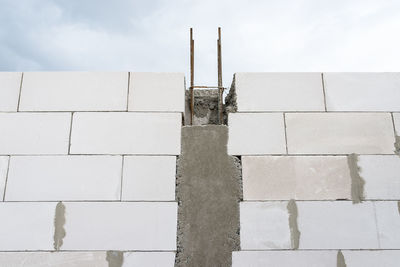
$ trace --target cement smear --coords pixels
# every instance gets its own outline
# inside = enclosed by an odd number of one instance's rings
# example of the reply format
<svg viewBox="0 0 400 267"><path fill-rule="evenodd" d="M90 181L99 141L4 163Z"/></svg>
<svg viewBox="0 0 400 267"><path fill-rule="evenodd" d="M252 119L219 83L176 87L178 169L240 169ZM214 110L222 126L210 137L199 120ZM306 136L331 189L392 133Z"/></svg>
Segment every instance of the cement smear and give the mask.
<svg viewBox="0 0 400 267"><path fill-rule="evenodd" d="M400 136L395 135L395 140L394 147L395 145L395 150L394 152L398 155L400 155Z"/></svg>
<svg viewBox="0 0 400 267"><path fill-rule="evenodd" d="M55 250L59 250L61 247L63 243L63 239L66 235L65 228L64 230L65 220L65 206L62 202L58 202L55 213L54 224L55 229L54 236L54 241L53 245Z"/></svg>
<svg viewBox="0 0 400 267"><path fill-rule="evenodd" d="M121 267L123 264L123 252L119 251L107 251L106 259L109 267Z"/></svg>
<svg viewBox="0 0 400 267"><path fill-rule="evenodd" d="M194 90L194 112L193 125L219 125L218 96L218 90L214 89L215 90ZM185 121L185 125L190 125L190 95L189 91L186 91L186 102Z"/></svg>
<svg viewBox="0 0 400 267"><path fill-rule="evenodd" d="M241 198L241 177L240 162L238 158L227 155L228 128L224 126L194 126L182 128L182 152L178 160L177 177L177 200L179 205L178 214L178 246L175 266L189 266L216 267L231 266L231 253L240 249L239 231L240 227L239 220L239 202Z"/></svg>
<svg viewBox="0 0 400 267"><path fill-rule="evenodd" d="M365 182L359 174L358 157L356 154L352 154L348 155L347 160L351 178L351 190L352 200L354 204L359 203L361 203L364 198L364 188Z"/></svg>
<svg viewBox="0 0 400 267"><path fill-rule="evenodd" d="M345 261L344 256L340 250L339 250L337 254L337 267L345 267L347 266Z"/></svg>
<svg viewBox="0 0 400 267"><path fill-rule="evenodd" d="M291 243L292 249L299 249L300 232L298 229L297 219L298 215L298 211L296 203L292 198L288 203L287 208L289 215L289 224L291 236Z"/></svg>

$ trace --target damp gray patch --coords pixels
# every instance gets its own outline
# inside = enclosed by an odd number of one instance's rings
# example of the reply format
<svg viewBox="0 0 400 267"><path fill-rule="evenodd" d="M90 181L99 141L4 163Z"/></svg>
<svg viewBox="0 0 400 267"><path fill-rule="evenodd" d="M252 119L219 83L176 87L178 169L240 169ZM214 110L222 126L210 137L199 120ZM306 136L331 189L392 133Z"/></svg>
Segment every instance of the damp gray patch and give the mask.
<svg viewBox="0 0 400 267"><path fill-rule="evenodd" d="M337 267L347 267L343 253L342 253L340 249L337 254Z"/></svg>
<svg viewBox="0 0 400 267"><path fill-rule="evenodd" d="M362 178L359 173L360 169L358 165L358 155L353 153L349 155L348 154L347 160L350 173L351 181L351 192L352 200L354 204L363 202L364 197L364 188L365 182Z"/></svg>
<svg viewBox="0 0 400 267"><path fill-rule="evenodd" d="M54 234L54 249L58 251L61 247L63 243L63 239L66 235L66 232L64 228L65 222L65 206L62 202L58 202L56 208L55 212L54 225L55 229Z"/></svg>
<svg viewBox="0 0 400 267"><path fill-rule="evenodd" d="M123 256L123 252L119 251L107 251L106 259L108 263L108 267L121 267L123 263L124 259Z"/></svg>
<svg viewBox="0 0 400 267"><path fill-rule="evenodd" d="M289 223L291 238L291 243L292 249L299 249L300 232L298 229L297 219L298 215L298 211L297 206L295 200L291 199L288 203L287 208L289 215Z"/></svg>
<svg viewBox="0 0 400 267"><path fill-rule="evenodd" d="M400 136L396 135L395 136L395 142L394 144L395 150L394 152L398 155L400 155Z"/></svg>

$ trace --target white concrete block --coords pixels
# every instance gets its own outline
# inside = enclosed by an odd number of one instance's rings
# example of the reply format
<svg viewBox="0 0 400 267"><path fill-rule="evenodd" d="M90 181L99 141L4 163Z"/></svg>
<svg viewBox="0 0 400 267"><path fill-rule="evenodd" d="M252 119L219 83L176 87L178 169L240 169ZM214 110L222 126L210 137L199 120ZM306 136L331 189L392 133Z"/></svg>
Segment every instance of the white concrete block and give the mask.
<svg viewBox="0 0 400 267"><path fill-rule="evenodd" d="M175 252L125 252L124 255L124 261L122 267L173 267L175 262Z"/></svg>
<svg viewBox="0 0 400 267"><path fill-rule="evenodd" d="M0 136L0 154L67 154L68 152L71 117L71 113L0 113L0 123L1 127Z"/></svg>
<svg viewBox="0 0 400 267"><path fill-rule="evenodd" d="M400 249L400 206L399 202L393 201L378 201L374 202L376 213L376 217L378 228L380 241L380 245L382 249Z"/></svg>
<svg viewBox="0 0 400 267"><path fill-rule="evenodd" d="M287 202L240 202L240 239L241 249L246 250L280 249L291 249L291 240L289 224L289 215L287 209Z"/></svg>
<svg viewBox="0 0 400 267"><path fill-rule="evenodd" d="M365 182L364 189L364 193L365 199L396 200L400 199L400 157L396 155L360 155L358 158L358 165L360 169L359 173Z"/></svg>
<svg viewBox="0 0 400 267"><path fill-rule="evenodd" d="M63 250L137 250L141 251L156 250L176 250L177 212L177 203L173 202L89 202L80 203L68 202L64 203L66 207L66 220L65 229L67 234L64 240L64 245L60 248Z"/></svg>
<svg viewBox="0 0 400 267"><path fill-rule="evenodd" d="M12 267L42 267L46 266L69 267L108 267L109 265L106 259L106 252L102 251L96 252L0 252L0 262L1 266Z"/></svg>
<svg viewBox="0 0 400 267"><path fill-rule="evenodd" d="M5 156L0 156L0 201L4 200L3 199L3 196L6 183L8 169L9 157Z"/></svg>
<svg viewBox="0 0 400 267"><path fill-rule="evenodd" d="M20 111L125 111L127 107L128 81L128 72L25 72L24 75L21 93L20 106Z"/></svg>
<svg viewBox="0 0 400 267"><path fill-rule="evenodd" d="M185 79L183 73L146 73L144 72L140 73L134 72L130 74L129 104L129 111L152 111L175 112L184 112L185 100Z"/></svg>
<svg viewBox="0 0 400 267"><path fill-rule="evenodd" d="M343 156L244 156L242 160L243 192L243 196L245 200L286 200L295 199L302 200L351 199L351 179L347 162L347 157Z"/></svg>
<svg viewBox="0 0 400 267"><path fill-rule="evenodd" d="M288 149L289 154L348 154L352 153L363 154L394 154L394 133L390 113L288 113L286 116L286 122Z"/></svg>
<svg viewBox="0 0 400 267"><path fill-rule="evenodd" d="M325 111L321 73L235 73L235 88L237 95L238 112L280 111Z"/></svg>
<svg viewBox="0 0 400 267"><path fill-rule="evenodd" d="M0 72L0 111L17 111L18 103L22 73L20 72Z"/></svg>
<svg viewBox="0 0 400 267"><path fill-rule="evenodd" d="M346 267L398 267L400 260L400 250L381 250L379 251L342 251L346 263Z"/></svg>
<svg viewBox="0 0 400 267"><path fill-rule="evenodd" d="M283 114L279 113L229 113L229 129L228 150L228 154L233 155L249 155L272 154L286 154L285 139L285 135Z"/></svg>
<svg viewBox="0 0 400 267"><path fill-rule="evenodd" d="M123 181L122 192L122 200L143 201L157 201L155 200L164 201L175 201L176 165L176 156L126 156L124 159Z"/></svg>
<svg viewBox="0 0 400 267"><path fill-rule="evenodd" d="M96 113L74 113L72 130L71 153L74 154L149 154L180 155L181 113L154 113L106 112L98 112Z"/></svg>
<svg viewBox="0 0 400 267"><path fill-rule="evenodd" d="M11 158L5 201L44 201L77 200L120 200L122 161L122 156L17 156Z"/></svg>
<svg viewBox="0 0 400 267"><path fill-rule="evenodd" d="M326 95L327 111L400 111L400 73L324 73L324 82Z"/></svg>
<svg viewBox="0 0 400 267"><path fill-rule="evenodd" d="M8 202L0 203L0 251L33 250L53 250L54 221L55 211L57 203L47 202L49 203L39 203L29 202L31 203L16 202L12 203Z"/></svg>
<svg viewBox="0 0 400 267"><path fill-rule="evenodd" d="M327 201L320 202L316 201L311 202L303 201L297 202L298 212L298 226L300 233L300 242L299 249L378 249L379 245L375 220L374 208L372 202L364 202L360 204L354 204L350 201L337 201L333 202Z"/></svg>
<svg viewBox="0 0 400 267"><path fill-rule="evenodd" d="M396 131L396 135L399 136L400 136L400 113L393 113L394 125Z"/></svg>
<svg viewBox="0 0 400 267"><path fill-rule="evenodd" d="M264 267L268 266L291 267L322 267L336 267L336 251L238 251L232 253L232 267Z"/></svg>

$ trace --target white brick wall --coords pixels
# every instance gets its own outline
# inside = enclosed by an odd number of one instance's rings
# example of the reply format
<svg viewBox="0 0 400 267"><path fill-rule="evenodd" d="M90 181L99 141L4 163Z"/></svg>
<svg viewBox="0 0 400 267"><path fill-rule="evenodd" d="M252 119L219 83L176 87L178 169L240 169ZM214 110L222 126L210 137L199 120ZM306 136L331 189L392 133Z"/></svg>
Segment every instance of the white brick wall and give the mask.
<svg viewBox="0 0 400 267"><path fill-rule="evenodd" d="M398 267L400 260L400 250L382 250L380 251L342 251L346 263L346 267L375 267L379 266L386 267Z"/></svg>
<svg viewBox="0 0 400 267"><path fill-rule="evenodd" d="M75 202L73 203L65 203L66 211L66 222L65 226L66 234L61 250L137 250L141 251L156 250L166 250L171 251L176 249L177 209L177 204L173 202L124 202L120 203L116 202L85 202L79 203Z"/></svg>
<svg viewBox="0 0 400 267"><path fill-rule="evenodd" d="M21 92L21 97L19 110L24 111L125 111L127 107L128 77L128 72L26 72L24 74Z"/></svg>
<svg viewBox="0 0 400 267"><path fill-rule="evenodd" d="M394 154L394 135L391 117L389 113L291 113L286 115L286 121L288 152L291 154L348 154L352 153L365 154Z"/></svg>
<svg viewBox="0 0 400 267"><path fill-rule="evenodd" d="M0 154L67 154L68 152L71 117L71 113L0 113L0 123L1 127L0 136Z"/></svg>
<svg viewBox="0 0 400 267"><path fill-rule="evenodd" d="M5 156L0 156L0 201L4 200L3 199L3 197L5 186L7 175L8 169L9 157Z"/></svg>
<svg viewBox="0 0 400 267"><path fill-rule="evenodd" d="M351 199L351 179L347 162L347 157L343 156L328 156L324 157L318 156L244 156L242 160L243 196L244 200L282 200L297 199L302 200Z"/></svg>
<svg viewBox="0 0 400 267"><path fill-rule="evenodd" d="M0 112L7 111L7 112L12 111L14 112L17 111L18 101L19 97L21 80L22 74L21 72L0 72Z"/></svg>
<svg viewBox="0 0 400 267"><path fill-rule="evenodd" d="M16 157L11 157L7 186L6 201L49 201L72 200L120 200L121 180L122 156L18 156Z"/></svg>
<svg viewBox="0 0 400 267"><path fill-rule="evenodd" d="M130 74L129 105L129 111L143 111L184 112L185 102L184 103L185 91L185 84L184 75L181 73L138 73L134 72Z"/></svg>
<svg viewBox="0 0 400 267"><path fill-rule="evenodd" d="M287 211L287 202L275 202L271 203L265 202L240 202L240 244L242 250L252 250L275 249L291 249L291 242L289 224L289 215Z"/></svg>
<svg viewBox="0 0 400 267"><path fill-rule="evenodd" d="M233 155L249 155L272 154L281 154L286 153L285 142L284 125L283 114L279 113L229 113L229 129L228 150L228 154Z"/></svg>
<svg viewBox="0 0 400 267"><path fill-rule="evenodd" d="M237 95L238 112L280 111L325 111L321 73L235 73L235 87Z"/></svg>
<svg viewBox="0 0 400 267"><path fill-rule="evenodd" d="M386 249L400 249L400 206L399 202L393 201L378 201L374 202L376 213L376 217L378 228L381 248Z"/></svg>
<svg viewBox="0 0 400 267"><path fill-rule="evenodd" d="M264 267L268 266L291 267L336 267L336 251L242 251L238 252L232 252L232 267Z"/></svg>
<svg viewBox="0 0 400 267"><path fill-rule="evenodd" d="M400 135L400 113L393 113L394 125L395 125L396 133L399 137Z"/></svg>
<svg viewBox="0 0 400 267"><path fill-rule="evenodd" d="M14 203L5 202L0 204L0 251L46 250L53 250L54 218L56 206L57 203L51 202L47 203L41 202L36 202L26 203L22 202Z"/></svg>
<svg viewBox="0 0 400 267"><path fill-rule="evenodd" d="M153 200L166 201L175 201L176 165L176 156L126 156L124 159L123 182L122 193L122 200L141 201Z"/></svg>
<svg viewBox="0 0 400 267"><path fill-rule="evenodd" d="M71 145L71 154L149 154L180 155L181 114L177 113L144 113L102 112L92 113L74 113L72 130Z"/></svg>
<svg viewBox="0 0 400 267"><path fill-rule="evenodd" d="M324 73L324 81L326 96L327 111L400 111L400 89L400 73Z"/></svg>
<svg viewBox="0 0 400 267"><path fill-rule="evenodd" d="M175 262L175 252L124 252L124 262L122 267L173 267Z"/></svg>
<svg viewBox="0 0 400 267"><path fill-rule="evenodd" d="M298 228L301 233L299 249L380 249L379 245L373 203L367 202L355 205L351 201L337 202L326 201L320 202L297 202L298 212Z"/></svg>

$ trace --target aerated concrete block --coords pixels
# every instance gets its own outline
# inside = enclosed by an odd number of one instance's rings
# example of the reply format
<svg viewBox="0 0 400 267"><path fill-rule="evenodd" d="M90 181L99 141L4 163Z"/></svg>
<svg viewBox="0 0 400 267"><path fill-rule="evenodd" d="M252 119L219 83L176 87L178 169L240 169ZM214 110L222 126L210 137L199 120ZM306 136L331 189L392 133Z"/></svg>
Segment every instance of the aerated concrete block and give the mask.
<svg viewBox="0 0 400 267"><path fill-rule="evenodd" d="M286 153L284 123L283 114L279 113L230 113L228 122L229 126L228 153L230 155L251 155L274 154L282 154Z"/></svg>
<svg viewBox="0 0 400 267"><path fill-rule="evenodd" d="M5 201L49 201L72 200L120 200L122 161L122 156L17 156L11 158Z"/></svg>
<svg viewBox="0 0 400 267"><path fill-rule="evenodd" d="M300 244L299 249L380 249L379 244L373 204L372 202L365 202L358 204L353 204L349 201L334 201L336 202L326 201L321 202L317 201L310 202L308 201L297 202L298 212L298 216L297 220L300 233Z"/></svg>
<svg viewBox="0 0 400 267"><path fill-rule="evenodd" d="M54 221L55 211L57 203L51 202L46 203L42 202L41 203L29 202L30 203L18 202L11 203L9 202L0 203L0 251L48 250L53 250Z"/></svg>
<svg viewBox="0 0 400 267"><path fill-rule="evenodd" d="M9 157L5 156L0 156L0 201L4 200L3 199L3 195L6 182L7 175L8 169Z"/></svg>
<svg viewBox="0 0 400 267"><path fill-rule="evenodd" d="M291 249L291 237L289 225L289 216L287 208L287 202L240 202L240 242L242 250L255 250L278 249Z"/></svg>
<svg viewBox="0 0 400 267"><path fill-rule="evenodd" d="M400 260L400 250L391 250L369 251L346 251L342 251L344 256L346 267L378 267L376 266L385 267L398 267Z"/></svg>
<svg viewBox="0 0 400 267"><path fill-rule="evenodd" d="M232 267L249 267L247 266L256 267L277 266L282 267L322 267L320 266L329 267L336 267L336 251L238 251L232 253L232 260L233 262Z"/></svg>
<svg viewBox="0 0 400 267"><path fill-rule="evenodd" d="M396 201L378 201L374 202L376 213L376 218L377 222L380 241L380 245L382 249L400 249L400 202Z"/></svg>
<svg viewBox="0 0 400 267"><path fill-rule="evenodd" d="M65 228L66 233L61 250L117 250L160 251L165 250L169 251L176 250L177 216L177 203L173 202L65 202L66 219Z"/></svg>
<svg viewBox="0 0 400 267"><path fill-rule="evenodd" d="M400 73L323 73L326 97L327 111L367 111L371 112L376 111L400 111Z"/></svg>
<svg viewBox="0 0 400 267"><path fill-rule="evenodd" d="M20 88L22 73L20 72L0 72L0 112L6 111L7 112L13 112L17 111Z"/></svg>
<svg viewBox="0 0 400 267"><path fill-rule="evenodd" d="M108 267L109 265L106 259L106 252L102 251L98 251L96 252L0 252L0 262L2 266L13 267L29 267L36 266L34 267L45 266L70 267L90 266L94 267Z"/></svg>
<svg viewBox="0 0 400 267"><path fill-rule="evenodd" d="M395 141L392 120L389 113L288 113L286 116L286 122L288 149L289 154L348 154L352 153L363 154L393 154Z"/></svg>
<svg viewBox="0 0 400 267"><path fill-rule="evenodd" d="M0 113L0 123L1 127L0 136L0 155L17 154L67 154L68 152L71 117L71 113Z"/></svg>
<svg viewBox="0 0 400 267"><path fill-rule="evenodd" d="M347 162L347 157L343 156L244 156L242 160L243 186L243 196L244 200L288 200L292 199L303 200L351 199L351 179L349 169Z"/></svg>
<svg viewBox="0 0 400 267"><path fill-rule="evenodd" d="M88 113L74 113L73 120L70 154L144 154L149 155L153 154L160 155L180 155L180 142L182 115L179 113L143 113L121 112L104 112Z"/></svg>
<svg viewBox="0 0 400 267"><path fill-rule="evenodd" d="M128 81L128 72L25 72L24 74L21 92L20 107L20 111L126 111L127 107Z"/></svg>
<svg viewBox="0 0 400 267"><path fill-rule="evenodd" d="M176 156L125 156L124 161L122 196L122 200L139 201L175 201L176 165Z"/></svg>
<svg viewBox="0 0 400 267"><path fill-rule="evenodd" d="M238 112L285 111L325 111L321 73L235 73L234 84L237 96L237 100Z"/></svg>
<svg viewBox="0 0 400 267"><path fill-rule="evenodd" d="M148 73L132 72L130 75L129 102L129 111L150 111L173 112L184 112L185 102L185 79L183 73Z"/></svg>
<svg viewBox="0 0 400 267"><path fill-rule="evenodd" d="M175 252L126 252L122 255L124 256L124 261L122 267L148 267L146 266L153 267L173 267L175 262Z"/></svg>
<svg viewBox="0 0 400 267"><path fill-rule="evenodd" d="M364 190L364 195L365 199L390 200L400 200L400 157L396 155L358 155L359 176L365 181Z"/></svg>

